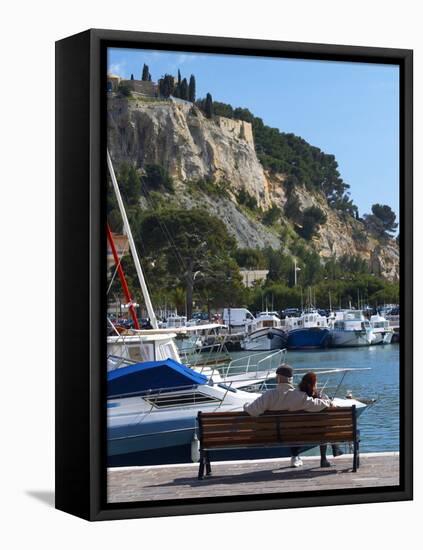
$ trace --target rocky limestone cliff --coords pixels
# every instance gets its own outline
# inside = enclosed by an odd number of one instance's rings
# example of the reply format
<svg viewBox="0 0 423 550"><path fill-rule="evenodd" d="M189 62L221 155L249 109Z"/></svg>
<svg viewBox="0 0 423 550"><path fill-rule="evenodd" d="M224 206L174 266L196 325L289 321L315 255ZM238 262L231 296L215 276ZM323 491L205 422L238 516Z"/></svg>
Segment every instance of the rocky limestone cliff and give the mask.
<svg viewBox="0 0 423 550"><path fill-rule="evenodd" d="M127 161L134 162L141 168L146 164L161 164L178 181L192 181L212 178L226 183L232 192L244 189L257 200L259 206L266 208L270 205L266 179L263 169L255 153L251 125L246 122L220 118L208 120L195 105L189 102L178 100L168 100L149 102L112 98L108 104L109 147L113 152L115 162Z"/></svg>
<svg viewBox="0 0 423 550"><path fill-rule="evenodd" d="M237 193L242 189L256 199L258 207L265 211L273 205L280 207L282 212L287 199L284 188L284 174L271 174L265 171L256 155L251 123L219 117L207 119L198 108L191 103L173 99L147 102L136 98L127 99L114 97L109 99L108 110L108 144L117 167L123 161L134 163L140 170L147 164L158 164L165 167L175 180L177 194L168 197L169 202L187 208L204 207L211 211L224 222L230 234L234 236L239 247L271 247L277 249L283 244L277 232L262 223L237 203ZM295 191L300 203L300 210L315 205L325 212L328 221L320 229L313 242L322 259L347 255L358 256L368 261L373 272L390 280L397 280L399 275L399 250L394 240L382 244L368 234L362 222L338 213L329 207L323 195L311 193L301 186L297 186ZM193 194L189 192L187 184L193 185L200 180L219 182L228 192L226 197L212 196L202 193ZM292 223L286 219L287 226Z"/></svg>

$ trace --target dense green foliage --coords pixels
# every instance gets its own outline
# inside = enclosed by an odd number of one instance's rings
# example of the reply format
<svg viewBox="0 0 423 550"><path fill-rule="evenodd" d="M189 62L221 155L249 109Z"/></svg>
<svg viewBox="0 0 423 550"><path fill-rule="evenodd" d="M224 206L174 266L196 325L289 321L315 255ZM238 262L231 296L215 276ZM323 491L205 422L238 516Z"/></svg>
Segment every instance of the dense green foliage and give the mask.
<svg viewBox="0 0 423 550"><path fill-rule="evenodd" d="M237 197L237 199L238 203L245 206L251 210L257 210L258 207L256 198L249 193L243 188L238 192Z"/></svg>
<svg viewBox="0 0 423 550"><path fill-rule="evenodd" d="M163 190L168 192L173 193L174 189L173 184L173 180L166 170L166 169L159 165L153 164L147 164L144 168L145 174L142 178L142 183L146 186L147 190Z"/></svg>
<svg viewBox="0 0 423 550"><path fill-rule="evenodd" d="M173 75L165 74L158 82L159 93L161 97L166 98L171 97L169 96L174 95L175 87L174 83L174 79Z"/></svg>
<svg viewBox="0 0 423 550"><path fill-rule="evenodd" d="M117 90L118 95L122 97L126 97L126 98L131 96L131 91L130 87L126 84L123 83L119 83Z"/></svg>
<svg viewBox="0 0 423 550"><path fill-rule="evenodd" d="M248 248L239 248L234 251L233 255L235 260L240 268L251 269L267 269L268 261L265 253L261 249L255 248L256 249Z"/></svg>
<svg viewBox="0 0 423 550"><path fill-rule="evenodd" d="M186 186L189 193L201 192L205 194L210 197L223 198L229 198L230 196L227 189L228 183L224 181L215 181L214 178L210 177L209 178L205 177L205 178L197 180L186 182Z"/></svg>
<svg viewBox="0 0 423 550"><path fill-rule="evenodd" d="M281 216L281 210L277 205L273 204L265 213L263 216L262 221L264 224L270 226L280 220Z"/></svg>
<svg viewBox="0 0 423 550"><path fill-rule="evenodd" d="M385 303L397 303L399 299L399 288L398 283L388 282L370 273L367 262L357 257L346 256L339 259L332 258L324 264L316 252L303 252L302 256L297 258L297 264L299 268L297 279L297 286L294 286L294 263L292 258L281 251L273 251L268 248L267 252L269 273L266 283L247 292L246 300L249 307L254 310L261 309L263 302L272 303L274 308L279 309L306 306L308 290L310 287L314 300L313 306L328 308L358 306L360 302L375 306Z"/></svg>
<svg viewBox="0 0 423 550"><path fill-rule="evenodd" d="M186 293L187 315L191 316L195 291L209 302L222 307L232 300L242 300L242 285L237 265L231 255L235 248L234 240L229 236L223 223L203 210L197 209L188 210L174 209L165 209L154 212L140 212L133 224L136 243L143 251L148 279L156 293L171 288L183 288Z"/></svg>
<svg viewBox="0 0 423 550"><path fill-rule="evenodd" d="M302 214L302 225L301 234L306 240L310 240L316 233L320 225L326 223L326 216L324 212L319 208L315 206L310 207L305 209Z"/></svg>

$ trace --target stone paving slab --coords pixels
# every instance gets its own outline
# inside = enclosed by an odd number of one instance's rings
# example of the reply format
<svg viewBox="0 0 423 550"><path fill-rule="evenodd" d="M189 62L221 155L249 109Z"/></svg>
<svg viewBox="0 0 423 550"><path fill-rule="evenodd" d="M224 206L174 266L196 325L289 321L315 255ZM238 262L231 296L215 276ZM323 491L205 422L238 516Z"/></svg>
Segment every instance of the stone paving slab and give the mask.
<svg viewBox="0 0 423 550"><path fill-rule="evenodd" d="M342 489L399 485L399 453L370 453L361 455L360 469L355 473L352 472L352 455L345 455L331 460L335 466L328 468L319 468L319 457L304 457L304 465L300 468L291 468L289 459L228 462L212 462L212 476L201 480L197 480L198 464L164 466L116 468L108 468L108 502L113 503L189 498L293 492Z"/></svg>

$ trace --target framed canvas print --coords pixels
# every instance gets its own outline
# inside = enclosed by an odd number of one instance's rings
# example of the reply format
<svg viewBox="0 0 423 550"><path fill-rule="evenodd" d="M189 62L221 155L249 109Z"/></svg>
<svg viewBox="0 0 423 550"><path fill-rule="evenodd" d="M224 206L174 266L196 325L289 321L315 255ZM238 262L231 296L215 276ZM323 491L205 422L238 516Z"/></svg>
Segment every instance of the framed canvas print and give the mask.
<svg viewBox="0 0 423 550"><path fill-rule="evenodd" d="M412 498L412 51L403 50L98 30L89 30L56 43L56 508L93 520L404 500Z"/></svg>

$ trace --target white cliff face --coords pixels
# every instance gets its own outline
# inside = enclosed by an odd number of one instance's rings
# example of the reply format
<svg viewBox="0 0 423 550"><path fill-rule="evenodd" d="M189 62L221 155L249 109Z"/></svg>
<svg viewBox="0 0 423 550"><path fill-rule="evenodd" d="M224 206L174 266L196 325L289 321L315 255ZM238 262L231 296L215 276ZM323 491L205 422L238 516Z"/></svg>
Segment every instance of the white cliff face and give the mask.
<svg viewBox="0 0 423 550"><path fill-rule="evenodd" d="M165 167L175 180L177 191L169 200L184 208L201 207L205 208L221 219L240 247L262 248L268 245L277 250L282 244L277 232L259 222L259 216L251 216L237 204L236 193L243 189L256 199L258 206L264 211L273 205L279 206L283 217L283 208L287 199L284 188L285 175L266 173L256 155L251 123L219 117L208 120L194 104L180 100L142 101L134 98L128 99L110 98L108 108L108 142L114 162L118 165L124 161L132 163L141 169L147 164L157 164ZM358 256L369 262L373 272L391 280L399 280L399 250L393 239L382 245L368 234L363 224L349 217L344 217L329 207L324 197L316 193L311 193L301 186L297 186L295 190L300 202L300 210L316 205L326 213L327 220L313 239L314 246L323 260L333 257L339 258L344 255ZM202 195L195 197L191 196L185 184L209 179L225 185L229 196L223 197Z"/></svg>
<svg viewBox="0 0 423 550"><path fill-rule="evenodd" d="M177 181L193 181L211 178L218 182L225 182L231 192L243 189L255 198L259 206L266 208L270 206L270 201L265 174L255 152L251 123L219 117L212 120L207 119L198 108L189 103L178 100L158 101L149 103L135 100L111 99L108 107L109 123L109 145L117 162L126 161L135 162L140 168L147 164L161 164Z"/></svg>

